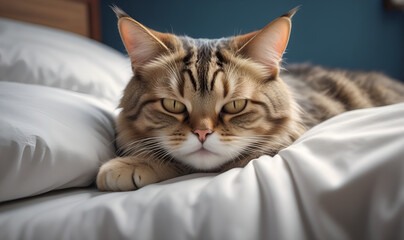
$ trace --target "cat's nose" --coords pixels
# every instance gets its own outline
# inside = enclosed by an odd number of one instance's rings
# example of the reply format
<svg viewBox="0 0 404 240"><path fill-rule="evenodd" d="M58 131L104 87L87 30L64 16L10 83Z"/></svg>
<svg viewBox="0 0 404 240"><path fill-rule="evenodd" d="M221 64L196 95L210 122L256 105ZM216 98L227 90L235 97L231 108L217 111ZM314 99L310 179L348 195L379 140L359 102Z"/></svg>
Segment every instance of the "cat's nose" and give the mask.
<svg viewBox="0 0 404 240"><path fill-rule="evenodd" d="M204 143L206 140L207 136L213 133L214 132L210 129L198 129L193 131L194 134L197 135L198 138L201 143Z"/></svg>

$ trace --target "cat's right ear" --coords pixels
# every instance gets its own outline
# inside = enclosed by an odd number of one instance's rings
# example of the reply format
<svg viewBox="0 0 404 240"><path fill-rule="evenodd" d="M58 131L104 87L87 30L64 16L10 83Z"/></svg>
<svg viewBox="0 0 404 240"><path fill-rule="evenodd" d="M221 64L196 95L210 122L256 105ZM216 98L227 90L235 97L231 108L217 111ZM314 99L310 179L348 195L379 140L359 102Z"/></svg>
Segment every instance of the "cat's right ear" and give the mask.
<svg viewBox="0 0 404 240"><path fill-rule="evenodd" d="M168 47L162 42L167 40L171 37L170 34L162 33L149 29L130 17L124 12L120 9L114 6L113 9L116 14L118 18L118 26L121 37L125 47L130 57L132 64L133 70L142 65L152 60L161 54L165 53L169 51Z"/></svg>

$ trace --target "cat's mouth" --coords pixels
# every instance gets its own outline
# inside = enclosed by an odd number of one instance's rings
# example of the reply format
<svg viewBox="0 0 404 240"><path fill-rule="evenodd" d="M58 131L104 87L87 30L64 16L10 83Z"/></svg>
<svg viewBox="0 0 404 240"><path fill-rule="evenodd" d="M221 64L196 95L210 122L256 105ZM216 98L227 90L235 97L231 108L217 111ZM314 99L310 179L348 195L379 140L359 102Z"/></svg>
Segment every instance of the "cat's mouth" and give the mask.
<svg viewBox="0 0 404 240"><path fill-rule="evenodd" d="M219 155L213 152L208 150L202 146L201 148L195 151L190 153L189 155L193 155L195 154L202 157L204 156Z"/></svg>
<svg viewBox="0 0 404 240"><path fill-rule="evenodd" d="M191 135L183 144L178 150L173 152L173 157L180 162L191 167L195 169L202 170L214 170L231 160L232 153L238 150L223 144L214 132L203 144L198 139Z"/></svg>

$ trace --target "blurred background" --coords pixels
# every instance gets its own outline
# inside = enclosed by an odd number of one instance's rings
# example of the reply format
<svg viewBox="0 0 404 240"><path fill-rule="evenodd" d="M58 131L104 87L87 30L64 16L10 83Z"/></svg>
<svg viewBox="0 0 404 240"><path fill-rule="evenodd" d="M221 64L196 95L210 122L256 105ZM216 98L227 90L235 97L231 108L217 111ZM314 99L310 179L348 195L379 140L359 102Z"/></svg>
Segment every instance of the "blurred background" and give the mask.
<svg viewBox="0 0 404 240"><path fill-rule="evenodd" d="M385 73L404 82L404 10L392 9L394 3L401 5L403 0L343 0L335 1L313 0L308 1L288 0L252 0L248 1L236 0L173 1L157 0L140 1L118 0L104 0L100 2L102 30L102 42L120 51L125 52L124 46L121 42L117 28L117 20L110 6L117 5L138 21L150 28L164 32L171 32L196 38L217 38L244 33L259 29L296 6L302 5L300 9L294 17L291 38L284 58L286 63L308 63L330 67L335 67L360 70L373 70Z"/></svg>

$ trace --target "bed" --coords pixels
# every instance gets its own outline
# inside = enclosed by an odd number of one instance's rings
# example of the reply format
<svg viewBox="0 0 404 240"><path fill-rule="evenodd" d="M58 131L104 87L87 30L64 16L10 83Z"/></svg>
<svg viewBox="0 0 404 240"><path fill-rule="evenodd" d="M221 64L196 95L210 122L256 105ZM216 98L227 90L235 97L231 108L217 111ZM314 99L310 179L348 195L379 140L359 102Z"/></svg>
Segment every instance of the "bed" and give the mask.
<svg viewBox="0 0 404 240"><path fill-rule="evenodd" d="M93 183L100 164L114 156L114 120L119 111L116 107L124 87L131 76L130 62L126 56L89 38L60 30L4 18L0 19L0 239L241 239L404 239L404 104L353 111L335 117L315 127L299 138L296 142L273 157L263 156L250 162L246 167L233 169L221 174L205 173L193 174L150 185L136 191L126 192L100 192Z"/></svg>

